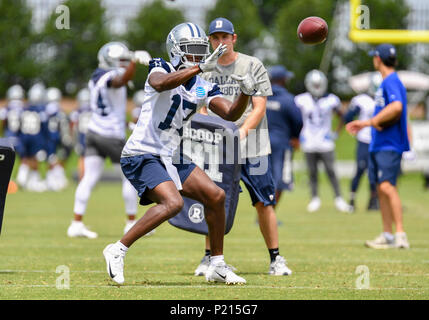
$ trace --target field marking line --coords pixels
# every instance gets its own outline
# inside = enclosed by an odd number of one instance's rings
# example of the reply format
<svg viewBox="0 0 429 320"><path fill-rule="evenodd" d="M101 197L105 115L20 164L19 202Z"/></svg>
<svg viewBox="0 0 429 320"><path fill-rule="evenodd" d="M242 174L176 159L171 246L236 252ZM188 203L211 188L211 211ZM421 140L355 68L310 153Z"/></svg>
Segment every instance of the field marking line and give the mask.
<svg viewBox="0 0 429 320"><path fill-rule="evenodd" d="M410 277L429 277L429 273L420 274L412 273L384 272L380 273L372 272L372 274L379 276L387 276ZM3 273L49 273L54 274L56 270L25 270L3 269L5 270L0 270L0 274ZM355 276L354 269L353 272L326 272L300 271L294 273L296 274L310 274L333 275L346 275ZM172 271L167 270L165 271L127 271L128 274L177 274L179 275L184 273L181 271ZM96 273L103 274L107 272L104 270L70 270L70 273ZM263 272L261 275L265 275ZM188 274L191 276L191 273Z"/></svg>
<svg viewBox="0 0 429 320"><path fill-rule="evenodd" d="M226 285L177 285L125 285L119 286L113 284L111 285L70 285L70 288L108 288L115 289L118 287L121 289L132 289L136 288L145 289L181 289L185 288L196 289L230 288L249 289L259 289L296 290L294 289L303 290L349 290L364 291L366 290L371 291L394 290L399 290L403 291L410 290L414 291L429 290L429 287L415 288L390 287L382 288L357 289L353 287L317 287L295 286L274 286L252 285L238 285L234 286ZM8 284L4 285L0 285L0 288L13 287L20 288L56 288L56 285L27 285Z"/></svg>

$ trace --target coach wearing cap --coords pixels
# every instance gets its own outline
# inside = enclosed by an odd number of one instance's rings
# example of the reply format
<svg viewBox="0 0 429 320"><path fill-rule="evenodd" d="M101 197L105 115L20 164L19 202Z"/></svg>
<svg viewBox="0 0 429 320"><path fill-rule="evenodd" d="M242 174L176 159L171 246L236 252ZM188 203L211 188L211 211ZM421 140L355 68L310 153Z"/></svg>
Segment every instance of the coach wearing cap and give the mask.
<svg viewBox="0 0 429 320"><path fill-rule="evenodd" d="M383 233L375 239L365 243L368 247L377 249L394 248L409 248L409 243L403 228L402 207L396 185L397 178L399 174L402 153L409 150L409 143L407 131L407 103L406 90L395 71L397 60L395 47L389 44L381 44L368 53L373 57L373 67L381 73L383 80L375 96L376 105L373 117L368 120L357 120L349 123L346 128L351 134L355 134L364 127L372 126L372 138L369 150L370 154L369 165L369 178L371 183L376 183L383 223ZM392 227L394 223L397 232L393 236Z"/></svg>
<svg viewBox="0 0 429 320"><path fill-rule="evenodd" d="M271 160L276 190L276 201L278 202L283 190L292 191L294 186L293 179L292 162L293 150L299 146L299 137L303 124L301 112L294 102L294 97L286 88L287 81L294 76L293 72L288 71L283 65L275 65L268 69L270 79L272 87L273 95L268 97L266 109L271 147L272 151L271 156Z"/></svg>

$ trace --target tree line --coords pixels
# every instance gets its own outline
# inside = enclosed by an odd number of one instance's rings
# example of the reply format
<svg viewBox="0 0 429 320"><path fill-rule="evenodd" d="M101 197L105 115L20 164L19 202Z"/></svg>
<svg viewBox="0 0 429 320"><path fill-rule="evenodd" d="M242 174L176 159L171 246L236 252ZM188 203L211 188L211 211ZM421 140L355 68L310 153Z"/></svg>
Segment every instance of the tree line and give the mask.
<svg viewBox="0 0 429 320"><path fill-rule="evenodd" d="M168 58L165 49L165 40L168 33L175 25L187 21L181 10L170 8L165 5L166 0L155 0L141 7L135 18L127 22L127 31L120 35L110 33L104 7L101 0L69 0L62 3L70 9L70 29L57 29L55 21L59 17L54 8L40 32L35 32L31 22L33 13L25 0L0 0L0 8L2 15L0 22L0 37L2 44L0 51L0 97L4 96L7 88L18 82L27 89L36 81L42 81L48 86L59 87L67 96L74 96L78 90L86 85L91 74L97 66L97 52L102 45L109 41L124 41L131 50L143 49L149 51L153 57ZM341 81L341 69L346 76L372 70L371 60L366 53L371 47L367 44L355 44L348 40L338 38L344 28L349 28L337 17L348 0L217 0L216 5L206 13L204 29L208 29L211 19L222 16L232 21L238 35L237 50L244 53L260 57L266 65L282 64L295 73L289 89L295 93L302 92L304 75L312 69L318 69L321 65L323 57L329 57L326 72L330 81L331 89L341 96L348 96L347 90L342 91L334 86L335 81ZM406 28L409 9L404 0L368 0L361 2L370 8L370 28L399 29ZM296 29L300 21L307 16L319 16L325 19L330 27L330 33L328 38L330 50L327 50L327 43L311 46L301 44L296 35ZM147 68L139 66L135 77L136 89L142 89L147 73ZM410 59L407 46L399 46L400 68L406 68Z"/></svg>

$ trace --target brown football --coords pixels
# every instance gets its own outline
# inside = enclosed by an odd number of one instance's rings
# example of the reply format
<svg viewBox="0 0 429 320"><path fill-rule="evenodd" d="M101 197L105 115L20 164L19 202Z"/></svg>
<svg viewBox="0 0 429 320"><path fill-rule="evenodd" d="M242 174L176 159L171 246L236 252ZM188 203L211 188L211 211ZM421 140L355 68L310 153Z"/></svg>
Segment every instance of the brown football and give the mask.
<svg viewBox="0 0 429 320"><path fill-rule="evenodd" d="M325 20L319 17L312 16L306 18L299 23L297 30L297 36L303 43L308 44L318 44L323 42L326 40L328 33L328 26Z"/></svg>

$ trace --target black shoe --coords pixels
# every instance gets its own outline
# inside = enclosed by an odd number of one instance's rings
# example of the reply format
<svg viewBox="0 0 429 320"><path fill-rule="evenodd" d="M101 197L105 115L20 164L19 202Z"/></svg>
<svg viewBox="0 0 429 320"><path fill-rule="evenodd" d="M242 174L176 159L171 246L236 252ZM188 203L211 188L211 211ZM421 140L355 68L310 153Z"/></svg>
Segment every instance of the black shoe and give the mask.
<svg viewBox="0 0 429 320"><path fill-rule="evenodd" d="M370 199L368 205L367 210L379 210L379 203L378 198L374 197Z"/></svg>

